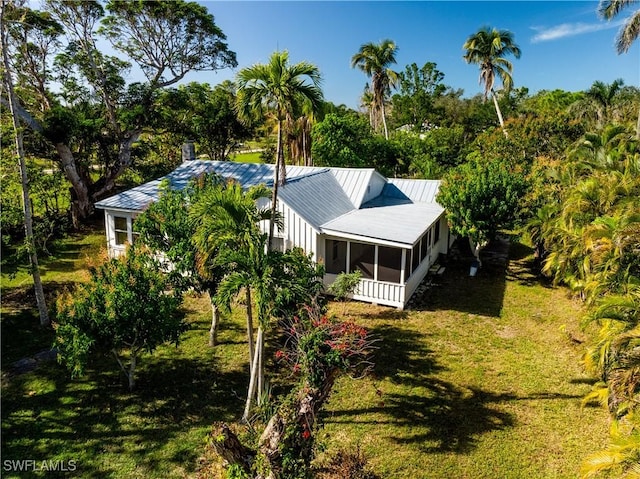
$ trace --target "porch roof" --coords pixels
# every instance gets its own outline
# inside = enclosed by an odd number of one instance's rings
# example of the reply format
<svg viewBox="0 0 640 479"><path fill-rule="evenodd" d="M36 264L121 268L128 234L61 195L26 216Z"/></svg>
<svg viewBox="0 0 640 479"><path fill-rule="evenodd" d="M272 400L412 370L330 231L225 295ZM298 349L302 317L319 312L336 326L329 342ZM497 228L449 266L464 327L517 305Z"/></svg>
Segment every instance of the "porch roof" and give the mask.
<svg viewBox="0 0 640 479"><path fill-rule="evenodd" d="M361 209L352 211L322 225L321 231L327 234L356 236L372 242L381 241L396 243L409 248L416 243L432 224L436 222L444 210L441 206L435 203L414 203L399 199L395 201L390 200L381 205L382 201L379 196L373 201L379 204L374 205L370 202Z"/></svg>

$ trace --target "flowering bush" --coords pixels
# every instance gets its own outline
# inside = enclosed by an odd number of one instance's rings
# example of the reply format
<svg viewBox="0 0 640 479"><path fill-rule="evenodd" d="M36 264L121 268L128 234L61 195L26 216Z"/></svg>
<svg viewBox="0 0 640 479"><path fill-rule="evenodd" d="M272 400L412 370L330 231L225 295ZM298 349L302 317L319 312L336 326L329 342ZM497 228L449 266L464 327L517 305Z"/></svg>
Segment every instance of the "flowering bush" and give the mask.
<svg viewBox="0 0 640 479"><path fill-rule="evenodd" d="M290 364L293 373L298 375L313 388L322 387L329 376L339 371L355 375L362 375L369 371L373 365L369 358L375 342L370 336L366 329L352 322L340 321L313 308L306 308L302 317L296 316L286 327L287 340L285 349L277 351L275 355L277 360L284 361Z"/></svg>

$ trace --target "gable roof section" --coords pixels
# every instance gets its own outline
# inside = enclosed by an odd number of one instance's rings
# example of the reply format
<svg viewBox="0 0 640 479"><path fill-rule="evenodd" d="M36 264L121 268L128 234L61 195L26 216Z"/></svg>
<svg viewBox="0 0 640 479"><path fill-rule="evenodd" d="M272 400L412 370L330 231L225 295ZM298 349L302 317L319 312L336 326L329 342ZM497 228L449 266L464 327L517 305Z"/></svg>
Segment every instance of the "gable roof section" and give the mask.
<svg viewBox="0 0 640 479"><path fill-rule="evenodd" d="M441 182L437 180L407 179L394 178L388 179L382 194L384 196L406 198L414 202L436 203L436 198Z"/></svg>
<svg viewBox="0 0 640 479"><path fill-rule="evenodd" d="M306 176L292 179L279 189L279 198L298 214L318 232L322 224L354 210L354 206L349 198L329 169L322 169L317 172Z"/></svg>
<svg viewBox="0 0 640 479"><path fill-rule="evenodd" d="M385 181L387 180L373 169L352 168L330 168L337 181L351 201L355 208L360 208L368 196L371 196L372 179L375 177L379 180ZM374 192L373 196L377 196L380 192Z"/></svg>

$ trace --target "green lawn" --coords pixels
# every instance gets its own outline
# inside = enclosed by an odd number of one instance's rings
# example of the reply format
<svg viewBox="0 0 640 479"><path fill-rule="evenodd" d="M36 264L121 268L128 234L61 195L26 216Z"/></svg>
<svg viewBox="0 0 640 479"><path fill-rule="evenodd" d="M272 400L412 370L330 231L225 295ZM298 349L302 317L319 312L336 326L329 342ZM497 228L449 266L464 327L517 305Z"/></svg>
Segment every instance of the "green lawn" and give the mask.
<svg viewBox="0 0 640 479"><path fill-rule="evenodd" d="M348 304L347 316L370 327L381 338L373 376L363 379L341 378L325 413L322 436L329 453L359 444L376 473L385 478L576 478L581 458L605 445L608 438L607 413L597 408L581 408L579 403L591 384L578 363L586 338L578 326L581 308L561 290L540 283L527 272L528 249L516 246L507 272L489 266L470 279L465 268L448 267L440 284L427 292L426 307L405 312L358 303ZM240 309L222 323L219 346L213 349L206 347L209 311L205 298L189 297L185 304L192 327L178 347L166 346L141 362L136 393L129 393L111 358L96 358L83 379L71 381L60 366L49 363L21 376L6 376L10 363L21 357L32 355L52 343L52 333L39 328L33 311L24 307L31 297L26 278L10 280L2 274L2 459L76 460L78 470L73 474L12 474L3 471L2 477L193 478L204 463L204 440L211 422L236 420L241 414L247 379L247 354L244 342L244 317ZM70 238L54 258L43 261L50 297L57 287L83 279L82 268L100 255L102 232Z"/></svg>
<svg viewBox="0 0 640 479"><path fill-rule="evenodd" d="M263 162L261 158L261 152L249 152L245 153L238 153L232 154L230 158L232 161L246 163L261 163Z"/></svg>

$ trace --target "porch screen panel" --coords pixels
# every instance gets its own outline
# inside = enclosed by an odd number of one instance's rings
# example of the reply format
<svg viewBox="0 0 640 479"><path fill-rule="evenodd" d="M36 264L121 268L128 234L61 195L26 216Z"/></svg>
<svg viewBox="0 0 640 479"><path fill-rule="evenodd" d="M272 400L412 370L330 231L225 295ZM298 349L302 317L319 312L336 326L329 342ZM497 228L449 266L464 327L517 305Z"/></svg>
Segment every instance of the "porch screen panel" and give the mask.
<svg viewBox="0 0 640 479"><path fill-rule="evenodd" d="M440 220L439 218L435 225L434 232L434 245L439 241L440 235Z"/></svg>
<svg viewBox="0 0 640 479"><path fill-rule="evenodd" d="M376 245L352 242L350 244L351 248L350 253L350 271L360 270L363 278L370 279L374 279L375 255L375 246Z"/></svg>
<svg viewBox="0 0 640 479"><path fill-rule="evenodd" d="M420 254L420 242L419 242L413 247L412 262L412 271L416 270L421 261Z"/></svg>
<svg viewBox="0 0 640 479"><path fill-rule="evenodd" d="M411 275L412 271L411 264L411 258L412 250L410 249L406 249L405 252L406 253L405 260L405 278L404 276L405 282L406 282Z"/></svg>
<svg viewBox="0 0 640 479"><path fill-rule="evenodd" d="M338 274L346 272L346 262L347 242L345 241L327 239L326 242L326 262L325 267L327 273Z"/></svg>
<svg viewBox="0 0 640 479"><path fill-rule="evenodd" d="M378 280L387 282L400 283L402 255L402 250L399 248L380 246L378 248Z"/></svg>

